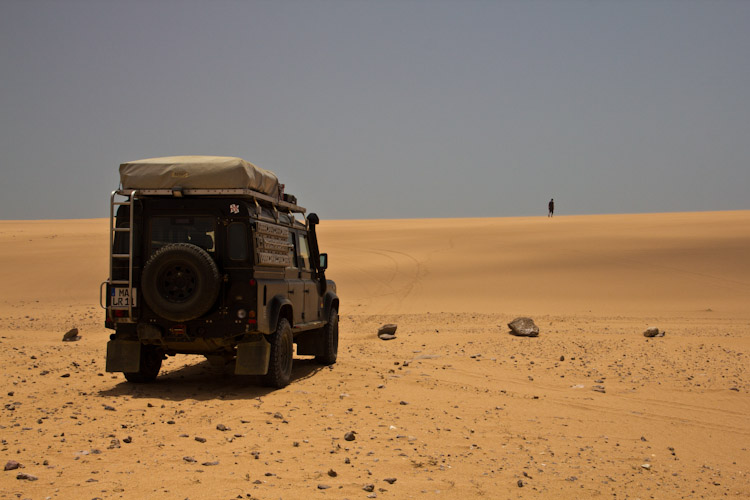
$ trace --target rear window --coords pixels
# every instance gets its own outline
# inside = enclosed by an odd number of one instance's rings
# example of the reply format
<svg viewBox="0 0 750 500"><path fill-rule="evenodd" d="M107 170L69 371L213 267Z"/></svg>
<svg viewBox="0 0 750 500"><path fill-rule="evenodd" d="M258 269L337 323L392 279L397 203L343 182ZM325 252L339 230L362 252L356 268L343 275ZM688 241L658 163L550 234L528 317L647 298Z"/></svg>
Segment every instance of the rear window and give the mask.
<svg viewBox="0 0 750 500"><path fill-rule="evenodd" d="M243 261L248 259L248 247L247 228L245 224L240 222L235 222L228 225L228 247L229 259L237 261Z"/></svg>
<svg viewBox="0 0 750 500"><path fill-rule="evenodd" d="M174 216L172 217L161 216L151 218L151 252L155 251L166 245L174 243L189 243L197 246L211 253L215 252L215 225L214 218L208 217Z"/></svg>

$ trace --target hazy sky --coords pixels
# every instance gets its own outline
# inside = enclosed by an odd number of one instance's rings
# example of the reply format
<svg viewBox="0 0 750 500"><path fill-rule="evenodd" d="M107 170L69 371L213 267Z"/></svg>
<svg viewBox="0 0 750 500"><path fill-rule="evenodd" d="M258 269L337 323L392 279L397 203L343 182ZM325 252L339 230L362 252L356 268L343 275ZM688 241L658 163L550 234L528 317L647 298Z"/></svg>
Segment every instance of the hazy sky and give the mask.
<svg viewBox="0 0 750 500"><path fill-rule="evenodd" d="M118 186L118 163L149 157L188 154L238 156L275 172L303 205L329 219L546 215L547 201L554 196L559 214L750 209L750 1L687 0L368 1L0 0L0 219L89 218L108 216L109 192Z"/></svg>

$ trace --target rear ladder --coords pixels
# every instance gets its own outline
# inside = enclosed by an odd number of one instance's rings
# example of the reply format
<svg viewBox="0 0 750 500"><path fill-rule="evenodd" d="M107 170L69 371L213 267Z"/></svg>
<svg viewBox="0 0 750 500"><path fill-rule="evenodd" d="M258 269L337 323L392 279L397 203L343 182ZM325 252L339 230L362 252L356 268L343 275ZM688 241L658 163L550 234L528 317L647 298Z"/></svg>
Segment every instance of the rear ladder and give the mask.
<svg viewBox="0 0 750 500"><path fill-rule="evenodd" d="M100 304L107 309L107 317L111 322L114 318L114 310L127 310L127 317L118 317L118 322L134 322L133 313L134 300L133 275L134 210L137 191L115 191L111 192L110 213L110 263L108 280L102 283L102 288L105 284L110 297L102 304L102 296L100 287ZM121 305L112 305L111 299L115 286L127 286L128 294L128 301L127 306ZM113 279L114 260L128 260L128 280L117 280ZM129 206L129 223L127 227L116 227L116 208L120 206ZM128 253L115 253L115 239L116 233L128 233ZM116 201L117 196L124 196L126 201Z"/></svg>

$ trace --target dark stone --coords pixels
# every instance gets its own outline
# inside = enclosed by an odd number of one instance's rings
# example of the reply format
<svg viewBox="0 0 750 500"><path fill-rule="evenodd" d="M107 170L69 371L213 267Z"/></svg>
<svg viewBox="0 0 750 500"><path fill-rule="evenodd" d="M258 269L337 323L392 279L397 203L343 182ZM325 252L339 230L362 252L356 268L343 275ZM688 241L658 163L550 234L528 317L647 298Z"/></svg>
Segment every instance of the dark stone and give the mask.
<svg viewBox="0 0 750 500"><path fill-rule="evenodd" d="M62 340L67 342L76 341L80 340L79 331L77 328L73 328L66 332L63 337Z"/></svg>
<svg viewBox="0 0 750 500"><path fill-rule="evenodd" d="M378 336L385 334L395 335L397 329L397 325L395 324L385 324L378 329Z"/></svg>
<svg viewBox="0 0 750 500"><path fill-rule="evenodd" d="M384 481L390 484L394 484L397 480L396 478L385 478Z"/></svg>
<svg viewBox="0 0 750 500"><path fill-rule="evenodd" d="M354 431L350 431L345 434L344 439L347 441L354 441L355 439L355 433Z"/></svg>
<svg viewBox="0 0 750 500"><path fill-rule="evenodd" d="M656 337L664 337L665 333L664 331L660 331L657 327L649 327L643 332L643 336L651 338Z"/></svg>
<svg viewBox="0 0 750 500"><path fill-rule="evenodd" d="M21 468L22 466L20 463L14 460L9 460L6 464L4 468L5 471L15 470Z"/></svg>
<svg viewBox="0 0 750 500"><path fill-rule="evenodd" d="M515 336L536 337L539 335L539 329L538 327L531 318L523 317L519 317L507 324L510 329L510 333Z"/></svg>

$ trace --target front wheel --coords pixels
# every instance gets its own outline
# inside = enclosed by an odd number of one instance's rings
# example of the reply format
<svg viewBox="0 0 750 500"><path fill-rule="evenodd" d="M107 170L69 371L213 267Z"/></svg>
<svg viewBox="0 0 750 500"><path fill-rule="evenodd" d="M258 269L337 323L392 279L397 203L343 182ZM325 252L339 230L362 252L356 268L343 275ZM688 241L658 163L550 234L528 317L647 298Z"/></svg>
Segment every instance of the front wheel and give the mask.
<svg viewBox="0 0 750 500"><path fill-rule="evenodd" d="M331 365L335 363L337 359L338 341L339 334L338 329L338 312L336 308L332 308L329 315L328 322L324 328L319 333L319 338L321 353L315 357L315 362L325 365Z"/></svg>
<svg viewBox="0 0 750 500"><path fill-rule="evenodd" d="M163 356L162 351L155 346L149 345L142 345L141 348L139 368L138 372L125 372L124 375L129 382L136 383L145 383L154 381L159 373L161 367Z"/></svg>
<svg viewBox="0 0 750 500"><path fill-rule="evenodd" d="M293 337L290 324L287 319L281 318L278 323L276 331L268 339L271 345L269 364L267 374L262 376L263 385L278 388L282 388L286 386L290 383L292 371L293 351Z"/></svg>

